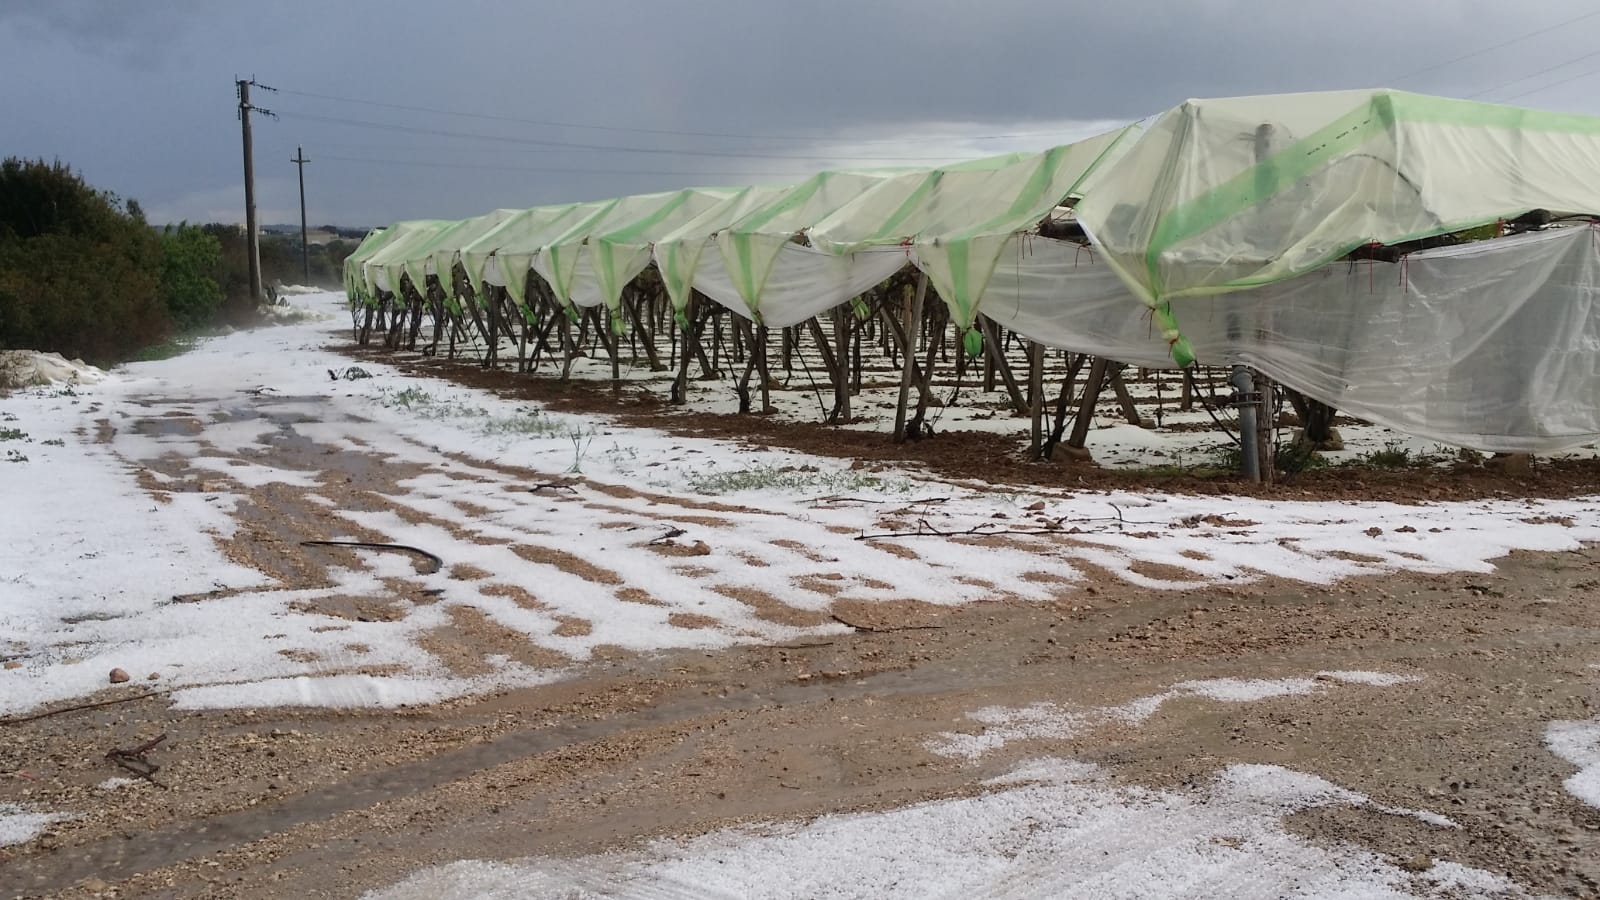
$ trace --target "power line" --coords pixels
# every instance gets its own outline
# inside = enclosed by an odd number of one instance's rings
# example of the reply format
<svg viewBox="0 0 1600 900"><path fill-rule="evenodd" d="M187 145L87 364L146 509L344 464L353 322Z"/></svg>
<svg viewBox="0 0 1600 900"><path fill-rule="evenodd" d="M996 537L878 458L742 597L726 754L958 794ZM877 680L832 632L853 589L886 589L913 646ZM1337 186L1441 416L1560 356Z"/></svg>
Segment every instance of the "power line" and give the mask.
<svg viewBox="0 0 1600 900"><path fill-rule="evenodd" d="M688 178L727 177L731 179L744 179L752 177L792 178L805 178L814 175L816 171L715 173L683 171L662 171L520 166L508 166L416 160L382 159L327 155L319 155L319 160L367 164L474 170L525 172L554 174L666 176Z"/></svg>
<svg viewBox="0 0 1600 900"><path fill-rule="evenodd" d="M1472 51L1450 59L1418 69L1390 79L1391 83L1405 81L1419 75L1438 70L1462 61L1494 51L1573 24L1600 16L1600 10L1593 11L1526 33L1491 46Z"/></svg>
<svg viewBox="0 0 1600 900"><path fill-rule="evenodd" d="M1521 77L1472 94L1466 95L1466 99L1473 99L1537 77L1557 70L1581 61L1600 55L1600 50L1586 53Z"/></svg>
<svg viewBox="0 0 1600 900"><path fill-rule="evenodd" d="M1562 79L1525 91L1503 98L1508 101L1531 95L1542 91L1578 80L1600 74L1600 68L1594 68L1576 74L1570 77Z"/></svg>
<svg viewBox="0 0 1600 900"><path fill-rule="evenodd" d="M604 131L608 132L722 139L809 142L833 140L856 144L895 144L918 143L930 139L927 135L907 137L851 140L825 135L762 135L707 131L689 131L586 124L536 119L394 103L287 89L278 89L283 94L335 102L364 105L410 112L444 115L538 126ZM948 137L963 140L998 140L1066 134L1077 129L1062 129L970 136L952 135Z"/></svg>
<svg viewBox="0 0 1600 900"><path fill-rule="evenodd" d="M627 147L500 135L479 134L327 116L301 112L280 111L278 115L344 126L368 128L404 133L428 135L565 149L642 154L692 156L745 159L808 160L829 161L840 158L888 162L911 161L950 161L952 156L868 156L764 154L706 150L679 150L660 148Z"/></svg>

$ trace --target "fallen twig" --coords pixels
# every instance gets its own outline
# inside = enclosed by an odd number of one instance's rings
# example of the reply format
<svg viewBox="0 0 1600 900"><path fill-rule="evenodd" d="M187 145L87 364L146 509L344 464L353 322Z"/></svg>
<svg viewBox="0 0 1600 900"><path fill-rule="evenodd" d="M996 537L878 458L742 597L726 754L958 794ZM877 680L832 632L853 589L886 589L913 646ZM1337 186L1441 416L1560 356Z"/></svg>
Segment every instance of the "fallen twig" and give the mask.
<svg viewBox="0 0 1600 900"><path fill-rule="evenodd" d="M167 734L163 733L151 740L133 749L124 749L114 748L106 753L106 758L125 770L140 777L161 788L166 789L166 785L156 780L153 775L160 770L161 766L146 759L145 754L167 740Z"/></svg>
<svg viewBox="0 0 1600 900"><path fill-rule="evenodd" d="M0 719L0 727L17 725L71 712L101 707L159 696L167 696L165 691L148 691L144 693L100 701L73 705L26 716Z"/></svg>
<svg viewBox="0 0 1600 900"><path fill-rule="evenodd" d="M903 504L907 506L913 506L947 502L952 498L946 497L937 497L907 501L903 500L884 500L847 496L828 496L815 498L810 502L814 504L827 503L845 503L850 502L868 504Z"/></svg>
<svg viewBox="0 0 1600 900"><path fill-rule="evenodd" d="M443 566L442 558L430 552L408 545L354 541L322 540L299 541L301 546L336 546L361 548L409 553L423 557L433 564L432 569L422 574L433 574L441 570Z"/></svg>
<svg viewBox="0 0 1600 900"><path fill-rule="evenodd" d="M574 493L577 492L571 481L550 481L548 482L542 482L531 486L526 490L531 493L535 493L542 490L563 490Z"/></svg>
<svg viewBox="0 0 1600 900"><path fill-rule="evenodd" d="M1084 533L1079 525L1098 522L1112 523L1119 532L1128 524L1166 525L1160 522L1131 522L1123 517L1119 508L1116 516L1081 518L1062 517L1051 521L1043 526L1030 528L1012 527L998 527L990 523L983 523L965 530L941 531L923 519L918 520L917 531L862 534L853 539L860 541L889 538L912 537L977 537L999 535L1046 535Z"/></svg>
<svg viewBox="0 0 1600 900"><path fill-rule="evenodd" d="M936 624L914 625L906 625L883 628L858 624L849 621L837 615L830 614L831 619L854 630L871 633L888 633L911 630L937 630L946 626Z"/></svg>
<svg viewBox="0 0 1600 900"><path fill-rule="evenodd" d="M669 527L666 532L649 541L647 545L657 545L670 541L687 533L684 529L676 527Z"/></svg>

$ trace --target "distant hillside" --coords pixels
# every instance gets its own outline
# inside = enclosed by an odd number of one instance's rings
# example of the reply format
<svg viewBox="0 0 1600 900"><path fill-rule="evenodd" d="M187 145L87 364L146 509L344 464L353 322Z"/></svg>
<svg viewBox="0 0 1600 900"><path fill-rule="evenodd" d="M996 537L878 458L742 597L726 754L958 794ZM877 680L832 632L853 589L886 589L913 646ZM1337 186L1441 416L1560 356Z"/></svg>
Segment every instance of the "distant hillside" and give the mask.
<svg viewBox="0 0 1600 900"><path fill-rule="evenodd" d="M367 227L351 227L332 225L319 225L308 228L308 241L315 243L326 243L334 239L361 240L371 229ZM268 234L298 235L301 227L297 224L272 224L262 226L262 232Z"/></svg>

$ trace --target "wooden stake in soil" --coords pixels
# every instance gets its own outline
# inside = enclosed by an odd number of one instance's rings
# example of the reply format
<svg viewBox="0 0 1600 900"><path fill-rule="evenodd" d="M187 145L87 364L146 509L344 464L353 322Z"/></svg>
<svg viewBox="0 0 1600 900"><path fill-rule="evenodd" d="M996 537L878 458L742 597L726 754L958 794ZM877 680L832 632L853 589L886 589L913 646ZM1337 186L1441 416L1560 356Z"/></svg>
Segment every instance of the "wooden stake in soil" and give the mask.
<svg viewBox="0 0 1600 900"><path fill-rule="evenodd" d="M1043 360L1044 350L1043 345L1035 341L1030 341L1028 346L1029 358L1029 391L1028 395L1031 421L1031 439L1030 448L1031 458L1036 461L1043 458Z"/></svg>
<svg viewBox="0 0 1600 900"><path fill-rule="evenodd" d="M836 343L834 376L835 406L829 421L839 424L847 424L851 418L850 401L851 391L849 381L849 353L852 307L848 303L835 308L833 312L834 338Z"/></svg>
<svg viewBox="0 0 1600 900"><path fill-rule="evenodd" d="M1094 409L1106 380L1108 361L1101 357L1095 357L1085 384L1085 390L1079 406L1071 435L1066 445L1070 448L1081 450L1085 448L1087 433L1094 416Z"/></svg>
<svg viewBox="0 0 1600 900"><path fill-rule="evenodd" d="M1001 377L1015 411L1019 415L1028 413L1029 407L1006 357L1001 341L998 326L991 320L980 314L979 319L984 336L984 348L986 357Z"/></svg>
<svg viewBox="0 0 1600 900"><path fill-rule="evenodd" d="M898 400L894 436L895 442L902 443L907 439L906 422L909 393L914 375L916 356L916 343L928 281L926 273L919 271L915 289L908 288L905 294L903 310L904 316L905 343L902 349L902 375Z"/></svg>

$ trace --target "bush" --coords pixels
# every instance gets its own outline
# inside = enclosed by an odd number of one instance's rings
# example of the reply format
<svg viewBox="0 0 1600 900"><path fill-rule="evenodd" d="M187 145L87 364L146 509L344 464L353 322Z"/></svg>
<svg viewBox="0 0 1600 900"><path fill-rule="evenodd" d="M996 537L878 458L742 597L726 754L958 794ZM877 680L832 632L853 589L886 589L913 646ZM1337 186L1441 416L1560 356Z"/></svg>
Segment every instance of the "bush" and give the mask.
<svg viewBox="0 0 1600 900"><path fill-rule="evenodd" d="M219 241L199 228L182 223L175 227L168 226L162 235L163 265L160 287L171 319L180 329L192 329L213 322L223 300L223 293L215 276L221 271L222 253Z"/></svg>
<svg viewBox="0 0 1600 900"><path fill-rule="evenodd" d="M161 296L162 250L159 238L149 228L136 204L91 187L63 164L7 158L0 166L0 347L53 351L103 364L124 358L139 348L164 338L172 324Z"/></svg>

